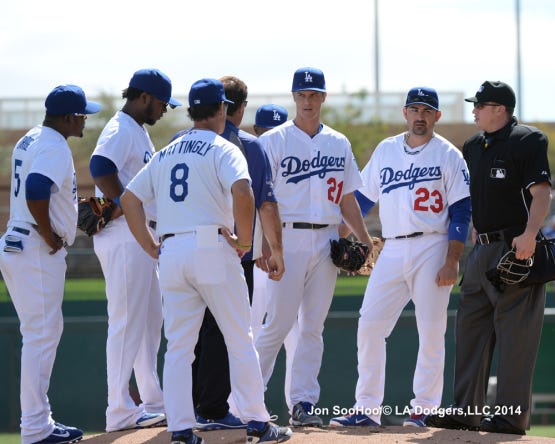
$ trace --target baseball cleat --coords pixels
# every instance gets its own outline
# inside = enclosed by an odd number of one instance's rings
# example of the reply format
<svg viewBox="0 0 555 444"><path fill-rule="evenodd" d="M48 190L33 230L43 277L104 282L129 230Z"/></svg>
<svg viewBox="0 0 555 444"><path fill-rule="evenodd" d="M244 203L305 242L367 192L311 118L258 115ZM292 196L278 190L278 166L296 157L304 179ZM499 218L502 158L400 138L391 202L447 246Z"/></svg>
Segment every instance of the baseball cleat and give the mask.
<svg viewBox="0 0 555 444"><path fill-rule="evenodd" d="M314 413L315 406L308 402L301 402L294 405L292 410L292 414L290 420L290 424L294 426L309 426L322 427L323 423L322 419Z"/></svg>
<svg viewBox="0 0 555 444"><path fill-rule="evenodd" d="M255 427L248 427L246 432L247 436L246 440L246 444L253 444L267 442L274 442L278 443L286 441L290 439L292 435L291 429L287 427L281 427L269 422L265 423L264 427L260 430Z"/></svg>
<svg viewBox="0 0 555 444"><path fill-rule="evenodd" d="M366 426L375 427L380 425L366 415L362 414L352 414L339 417L335 417L330 420L329 425L331 427L349 427Z"/></svg>
<svg viewBox="0 0 555 444"><path fill-rule="evenodd" d="M414 413L404 420L403 425L403 426L408 427L426 427L425 421L426 415L422 414L414 414Z"/></svg>
<svg viewBox="0 0 555 444"><path fill-rule="evenodd" d="M134 428L140 429L141 428L145 428L162 425L166 421L166 417L164 413L144 413L135 423Z"/></svg>
<svg viewBox="0 0 555 444"><path fill-rule="evenodd" d="M223 418L215 420L213 419L207 419L197 414L196 421L196 428L203 431L219 430L228 429L239 429L246 428L247 424L243 423L238 417L228 412Z"/></svg>
<svg viewBox="0 0 555 444"><path fill-rule="evenodd" d="M55 423L55 427L51 434L47 437L40 441L34 444L65 444L74 443L81 440L83 436L83 431L77 428L63 425L59 423Z"/></svg>
<svg viewBox="0 0 555 444"><path fill-rule="evenodd" d="M204 444L204 440L200 437L192 432L192 429L184 429L186 430L172 432L171 444Z"/></svg>

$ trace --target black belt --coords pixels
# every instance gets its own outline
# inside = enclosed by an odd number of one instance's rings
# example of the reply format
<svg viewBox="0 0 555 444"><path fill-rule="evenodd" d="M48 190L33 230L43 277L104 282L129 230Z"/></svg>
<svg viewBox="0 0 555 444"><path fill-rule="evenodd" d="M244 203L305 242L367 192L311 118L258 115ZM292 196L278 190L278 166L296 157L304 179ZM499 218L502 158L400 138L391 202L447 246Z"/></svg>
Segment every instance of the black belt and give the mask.
<svg viewBox="0 0 555 444"><path fill-rule="evenodd" d="M176 235L176 233L169 233L164 235L160 237L161 242L162 242L168 238L172 237ZM218 234L222 234L222 229L220 228L218 228Z"/></svg>
<svg viewBox="0 0 555 444"><path fill-rule="evenodd" d="M394 238L397 239L405 239L412 238L420 236L424 234L423 232L413 232L413 233L406 235L395 236Z"/></svg>
<svg viewBox="0 0 555 444"><path fill-rule="evenodd" d="M329 226L327 225L329 224L316 224L301 222L295 222L291 223L292 228L297 229L321 229ZM286 227L287 223L288 222L283 222L282 227Z"/></svg>
<svg viewBox="0 0 555 444"><path fill-rule="evenodd" d="M156 230L157 222L153 220L149 220L148 222L148 226L154 230Z"/></svg>
<svg viewBox="0 0 555 444"><path fill-rule="evenodd" d="M489 232L485 233L481 233L477 235L476 243L480 245L487 245L491 243L505 240L505 235L504 230L501 230L497 231Z"/></svg>
<svg viewBox="0 0 555 444"><path fill-rule="evenodd" d="M24 228L20 228L20 227L15 226L10 228L12 229L12 230L19 233L24 235L28 235L30 234L30 230Z"/></svg>

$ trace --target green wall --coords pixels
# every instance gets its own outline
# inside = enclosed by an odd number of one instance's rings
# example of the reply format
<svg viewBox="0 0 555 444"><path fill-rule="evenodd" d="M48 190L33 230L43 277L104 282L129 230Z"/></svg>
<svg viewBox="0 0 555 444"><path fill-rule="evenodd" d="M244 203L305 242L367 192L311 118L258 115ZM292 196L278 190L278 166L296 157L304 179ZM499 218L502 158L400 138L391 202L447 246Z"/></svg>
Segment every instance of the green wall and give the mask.
<svg viewBox="0 0 555 444"><path fill-rule="evenodd" d="M55 417L59 421L81 427L87 431L99 431L104 429L107 392L105 369L105 347L107 324L105 302L65 302L63 306L65 325L53 373L49 395ZM361 297L342 297L335 300L327 320L324 333L325 349L320 377L321 391L320 407L329 409L329 415L324 414L325 420L334 415L333 407L350 408L354 402L354 391L357 377L356 338L358 311L361 301ZM0 370L0 432L18 430L20 413L19 402L19 369L21 340L18 322L11 303L0 304L0 355L2 359ZM412 376L416 360L418 341L414 316L409 306L404 312L387 343L388 353L386 386L384 405L397 406L401 411L412 397ZM555 355L552 348L555 343L555 309L547 308L539 356L535 371L534 392L555 393L555 382L552 376L555 369ZM285 423L289 420L283 394L284 358L282 351L276 364L276 369L267 391L266 402L271 413L279 415L278 423ZM444 403L452 402L454 340L453 336L454 310L450 310L446 339L446 361L444 395ZM384 424L396 424L403 416L388 416L383 418ZM159 355L160 373L165 349L164 342Z"/></svg>

